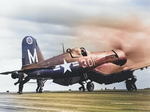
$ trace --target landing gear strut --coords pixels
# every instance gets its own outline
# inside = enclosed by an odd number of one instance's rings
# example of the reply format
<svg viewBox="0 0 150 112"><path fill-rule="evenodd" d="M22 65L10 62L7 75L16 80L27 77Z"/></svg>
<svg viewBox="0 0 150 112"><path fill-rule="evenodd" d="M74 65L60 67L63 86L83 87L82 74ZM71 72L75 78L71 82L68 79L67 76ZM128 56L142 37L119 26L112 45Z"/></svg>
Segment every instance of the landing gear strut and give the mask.
<svg viewBox="0 0 150 112"><path fill-rule="evenodd" d="M37 86L36 93L42 93L43 91L44 83L48 80L46 79L37 79Z"/></svg>
<svg viewBox="0 0 150 112"><path fill-rule="evenodd" d="M128 91L137 91L137 88L135 84L136 80L137 80L135 76L134 76L131 78L127 79L125 83L126 83L126 87Z"/></svg>
<svg viewBox="0 0 150 112"><path fill-rule="evenodd" d="M79 91L83 91L84 93L85 89L84 84L83 82L78 83L82 86L80 88L79 86Z"/></svg>

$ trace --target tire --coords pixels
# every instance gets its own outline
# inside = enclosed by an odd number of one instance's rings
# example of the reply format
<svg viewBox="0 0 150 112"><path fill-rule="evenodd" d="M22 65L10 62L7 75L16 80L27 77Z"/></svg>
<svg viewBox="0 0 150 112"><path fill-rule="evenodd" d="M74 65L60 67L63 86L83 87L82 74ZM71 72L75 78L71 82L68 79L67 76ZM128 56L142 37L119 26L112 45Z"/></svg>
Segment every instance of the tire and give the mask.
<svg viewBox="0 0 150 112"><path fill-rule="evenodd" d="M126 83L126 87L128 91L137 91L137 88L134 81L133 83L132 80L127 80Z"/></svg>
<svg viewBox="0 0 150 112"><path fill-rule="evenodd" d="M40 88L39 93L43 93L42 89L43 90L44 89Z"/></svg>
<svg viewBox="0 0 150 112"><path fill-rule="evenodd" d="M137 88L135 84L132 84L132 87L133 91L137 91Z"/></svg>
<svg viewBox="0 0 150 112"><path fill-rule="evenodd" d="M132 91L132 89L131 84L126 83L126 88L128 91Z"/></svg>
<svg viewBox="0 0 150 112"><path fill-rule="evenodd" d="M87 89L90 93L91 92L94 90L94 84L92 82L88 82L87 85Z"/></svg>

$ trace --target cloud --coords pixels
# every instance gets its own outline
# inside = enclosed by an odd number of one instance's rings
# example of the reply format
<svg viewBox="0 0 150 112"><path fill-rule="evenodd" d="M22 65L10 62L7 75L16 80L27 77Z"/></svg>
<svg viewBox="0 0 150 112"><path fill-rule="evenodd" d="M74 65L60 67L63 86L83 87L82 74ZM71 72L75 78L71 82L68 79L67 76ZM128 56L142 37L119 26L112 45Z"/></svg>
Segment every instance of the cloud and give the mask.
<svg viewBox="0 0 150 112"><path fill-rule="evenodd" d="M1 6L0 9L0 48L1 56L0 54L1 64L0 63L1 69L0 71L4 71L16 69L20 69L21 65L21 43L24 36L30 35L36 38L41 49L46 59L62 53L61 43L64 43L66 49L68 48L79 47L83 46L84 47L91 51L108 50L114 48L118 48L122 49L127 53L130 58L132 54L133 55L139 55L141 52L144 57L149 53L144 50L149 51L149 41L146 40L149 39L149 27L150 23L149 10L149 2L140 0L128 0L124 1L120 0L112 0L114 1L106 0L70 0L63 0L63 2L60 0L53 1L45 0L40 1L34 0L21 0L8 0L6 1L0 1ZM137 42L145 43L145 48L141 47ZM138 48L139 50L138 52L131 50L131 48L135 49Z"/></svg>
<svg viewBox="0 0 150 112"><path fill-rule="evenodd" d="M109 20L112 22L107 22L107 24L104 24L100 22L95 23L95 21L92 25L92 21L90 24L80 27L79 26L78 33L78 37L74 43L84 43L84 46L88 46L89 49L95 51L100 50L104 50L119 49L123 50L126 54L129 60L133 63L146 60L149 60L150 54L149 49L150 39L149 37L150 27L148 27L149 23L147 21L147 25L146 25L140 20L136 18L129 18L126 20L120 20L116 22L116 20L112 21L113 20ZM92 49L90 48L91 46L92 44ZM91 38L92 36L92 40Z"/></svg>

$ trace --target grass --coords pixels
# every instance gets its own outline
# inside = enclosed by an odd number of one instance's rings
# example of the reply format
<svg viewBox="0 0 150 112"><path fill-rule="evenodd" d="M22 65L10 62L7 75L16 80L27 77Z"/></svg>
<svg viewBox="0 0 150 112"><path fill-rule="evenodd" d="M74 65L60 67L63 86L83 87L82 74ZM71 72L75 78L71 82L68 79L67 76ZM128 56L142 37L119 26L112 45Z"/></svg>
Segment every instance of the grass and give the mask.
<svg viewBox="0 0 150 112"><path fill-rule="evenodd" d="M108 91L104 91L84 92L79 92L75 91L67 92L48 92L40 94L41 93L25 93L21 95L16 94L12 94L11 97L14 106L13 109L18 111L35 112L84 112L150 112L150 90L139 90L136 92L128 92L124 90L106 90Z"/></svg>

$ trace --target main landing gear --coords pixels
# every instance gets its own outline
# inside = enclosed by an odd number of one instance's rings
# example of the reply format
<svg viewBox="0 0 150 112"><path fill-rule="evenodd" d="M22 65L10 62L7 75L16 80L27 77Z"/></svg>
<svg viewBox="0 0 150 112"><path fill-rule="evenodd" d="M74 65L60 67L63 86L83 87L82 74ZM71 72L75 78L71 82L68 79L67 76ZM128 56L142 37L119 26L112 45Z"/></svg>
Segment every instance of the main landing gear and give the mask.
<svg viewBox="0 0 150 112"><path fill-rule="evenodd" d="M79 86L79 91L83 91L83 92L87 89L89 91L93 91L94 89L94 83L93 85L92 81L87 82L88 78L88 76L85 72L81 77L81 79L79 83L81 86L80 88ZM84 81L87 83L86 88L85 90Z"/></svg>
<svg viewBox="0 0 150 112"><path fill-rule="evenodd" d="M137 80L135 76L133 74L133 77L128 79L127 79L125 83L126 83L126 87L128 91L137 91L137 87L136 87L135 83Z"/></svg>
<svg viewBox="0 0 150 112"><path fill-rule="evenodd" d="M79 86L79 91L83 91L84 92L85 91L85 87L83 82L78 83L82 86L80 88Z"/></svg>
<svg viewBox="0 0 150 112"><path fill-rule="evenodd" d="M94 84L90 81L91 82L87 82L86 88L85 90L84 83L82 82L78 84L81 84L81 87L79 87L79 91L85 91L86 89L90 92L94 90Z"/></svg>
<svg viewBox="0 0 150 112"><path fill-rule="evenodd" d="M44 79L37 79L37 84L36 93L42 93L43 91L44 83L48 80L46 79L42 78Z"/></svg>

